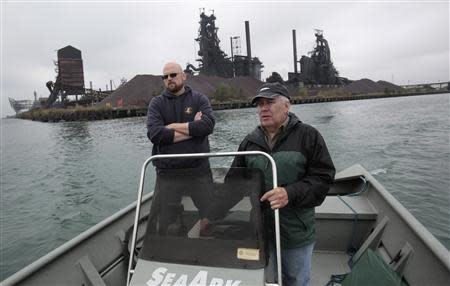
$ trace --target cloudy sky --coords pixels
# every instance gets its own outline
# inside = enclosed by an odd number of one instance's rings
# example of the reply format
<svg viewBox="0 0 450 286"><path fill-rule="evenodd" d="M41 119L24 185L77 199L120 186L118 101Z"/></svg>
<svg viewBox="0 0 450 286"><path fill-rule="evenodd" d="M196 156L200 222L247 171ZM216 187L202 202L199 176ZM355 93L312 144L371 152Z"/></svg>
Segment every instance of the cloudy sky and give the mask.
<svg viewBox="0 0 450 286"><path fill-rule="evenodd" d="M160 74L164 62L175 60L184 65L188 62L195 63L198 46L195 40L198 32L200 8L204 8L207 14L214 12L222 49L230 56L230 36L240 36L242 54L246 54L244 21L250 21L252 56L258 56L264 65L263 79L276 70L286 79L288 71L293 71L292 30L296 29L298 56L304 55L313 49L315 43L314 30L321 29L330 46L332 59L341 76L353 79L369 78L373 80L385 80L400 84L449 81L449 1L443 1L106 1L13 1L1 0L1 106L2 116L14 114L8 102L8 97L19 99L33 99L33 90L40 96L46 97L49 93L45 86L46 81L55 79L54 63L57 50L70 44L82 51L86 87L92 80L94 88L103 90L111 79L117 86L122 78L131 79L138 74Z"/></svg>

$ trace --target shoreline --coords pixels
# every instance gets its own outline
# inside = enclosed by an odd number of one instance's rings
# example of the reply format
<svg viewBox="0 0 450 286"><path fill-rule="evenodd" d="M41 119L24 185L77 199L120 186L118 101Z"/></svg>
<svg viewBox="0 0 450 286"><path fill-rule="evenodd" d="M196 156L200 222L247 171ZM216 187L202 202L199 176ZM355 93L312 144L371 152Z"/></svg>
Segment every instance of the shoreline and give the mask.
<svg viewBox="0 0 450 286"><path fill-rule="evenodd" d="M114 119L132 117L145 116L147 112L147 106L132 106L119 108L115 108L100 106L95 106L91 107L78 107L70 109L40 109L27 111L17 115L16 118L44 122L88 121ZM403 97L410 96L429 95L450 93L450 90L440 90L438 91L427 91L403 93L386 94L386 93L378 94L333 95L329 96L323 96L295 97L291 99L291 104L307 104L327 102L361 100L383 98ZM253 107L250 101L232 101L234 102L211 103L213 110L222 110L248 108Z"/></svg>

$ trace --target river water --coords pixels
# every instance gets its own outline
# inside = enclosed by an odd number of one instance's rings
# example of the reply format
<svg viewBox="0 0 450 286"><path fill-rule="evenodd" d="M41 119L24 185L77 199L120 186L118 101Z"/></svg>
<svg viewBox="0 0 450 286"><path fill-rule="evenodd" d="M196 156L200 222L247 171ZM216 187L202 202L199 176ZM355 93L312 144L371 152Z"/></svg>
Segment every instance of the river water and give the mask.
<svg viewBox="0 0 450 286"><path fill-rule="evenodd" d="M1 266L1 281L7 277L135 200L138 188L141 165L151 153L151 145L146 136L145 117L103 121L51 123L44 123L13 119L2 119L1 124ZM450 94L432 95L298 105L292 106L292 110L304 122L314 126L321 132L326 141L338 171L357 163L361 164L368 170L428 229L450 250L450 183L449 106ZM235 151L242 138L254 128L257 121L256 110L250 109L215 111L217 121L214 134L210 136L212 151ZM213 165L227 165L228 160L213 162Z"/></svg>

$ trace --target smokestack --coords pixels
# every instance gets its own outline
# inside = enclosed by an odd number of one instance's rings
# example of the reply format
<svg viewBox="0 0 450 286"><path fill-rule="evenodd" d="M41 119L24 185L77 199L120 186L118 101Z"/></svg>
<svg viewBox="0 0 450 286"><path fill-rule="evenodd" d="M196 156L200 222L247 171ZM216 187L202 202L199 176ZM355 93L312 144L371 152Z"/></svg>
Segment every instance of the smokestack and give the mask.
<svg viewBox="0 0 450 286"><path fill-rule="evenodd" d="M298 63L297 59L297 55L296 38L296 30L292 30L293 44L294 63L294 73L296 74L298 73L297 64Z"/></svg>
<svg viewBox="0 0 450 286"><path fill-rule="evenodd" d="M245 21L246 40L247 52L247 57L249 72L249 76L253 76L252 72L251 59L252 59L251 52L250 35L249 21Z"/></svg>
<svg viewBox="0 0 450 286"><path fill-rule="evenodd" d="M233 37L230 37L230 41L231 51L231 59L233 62L234 57L233 56Z"/></svg>

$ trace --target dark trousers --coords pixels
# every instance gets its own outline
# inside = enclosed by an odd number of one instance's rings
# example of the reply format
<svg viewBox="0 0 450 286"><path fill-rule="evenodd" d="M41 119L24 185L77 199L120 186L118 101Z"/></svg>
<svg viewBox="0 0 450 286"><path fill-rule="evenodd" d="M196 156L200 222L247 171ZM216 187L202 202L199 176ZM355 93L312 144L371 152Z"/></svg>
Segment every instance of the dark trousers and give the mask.
<svg viewBox="0 0 450 286"><path fill-rule="evenodd" d="M162 235L167 233L167 229L173 224L178 222L182 219L183 207L181 203L183 196L190 196L195 206L198 210L200 218L204 217L209 206L210 206L212 199L211 189L212 177L210 169L172 169L168 170L158 170L155 188L155 198L159 206L158 233Z"/></svg>

